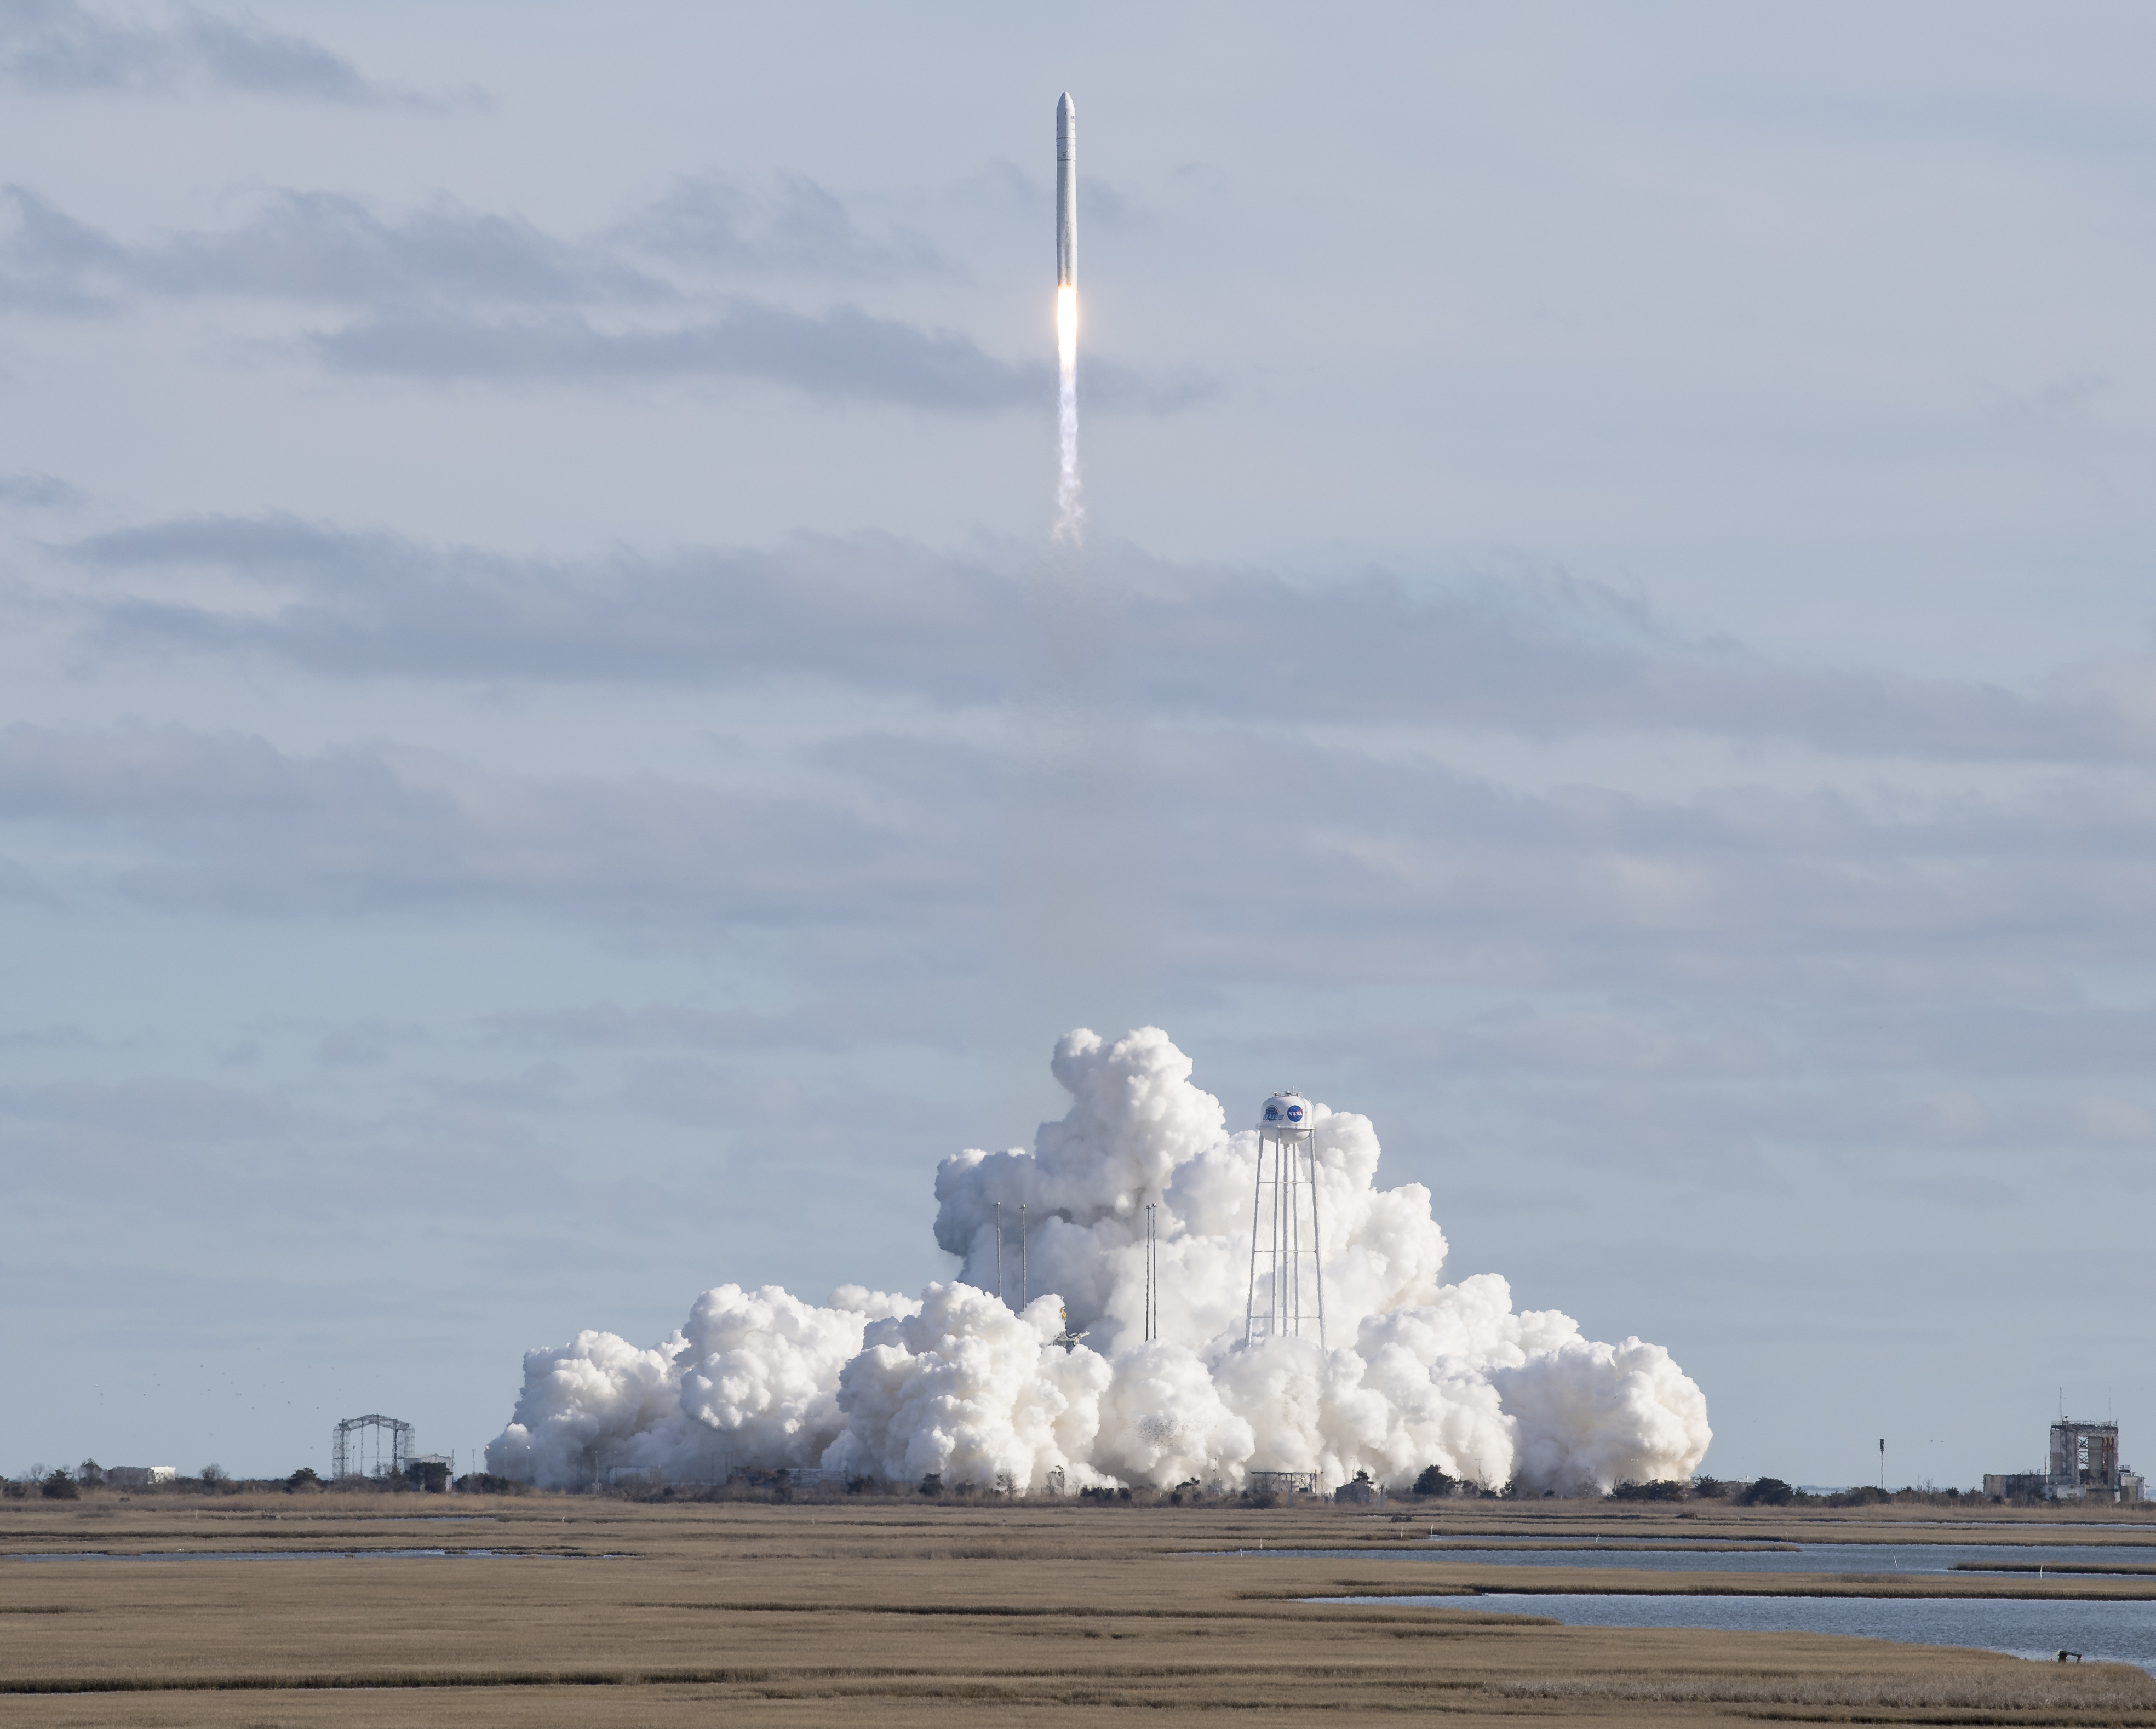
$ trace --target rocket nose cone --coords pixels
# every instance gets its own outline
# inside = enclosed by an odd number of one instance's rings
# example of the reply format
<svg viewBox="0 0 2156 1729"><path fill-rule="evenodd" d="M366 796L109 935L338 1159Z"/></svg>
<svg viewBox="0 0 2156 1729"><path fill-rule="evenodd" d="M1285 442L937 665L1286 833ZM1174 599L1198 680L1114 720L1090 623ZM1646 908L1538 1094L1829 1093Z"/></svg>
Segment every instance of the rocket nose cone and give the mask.
<svg viewBox="0 0 2156 1729"><path fill-rule="evenodd" d="M1066 121L1075 119L1075 105L1070 94L1066 91L1060 98L1056 111L1059 121Z"/></svg>

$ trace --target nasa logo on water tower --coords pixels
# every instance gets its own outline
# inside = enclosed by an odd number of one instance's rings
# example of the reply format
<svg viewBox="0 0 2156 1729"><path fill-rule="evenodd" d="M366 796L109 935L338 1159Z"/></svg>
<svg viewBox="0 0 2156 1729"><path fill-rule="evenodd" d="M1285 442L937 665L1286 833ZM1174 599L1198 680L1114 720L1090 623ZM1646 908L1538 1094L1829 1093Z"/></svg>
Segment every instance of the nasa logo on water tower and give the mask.
<svg viewBox="0 0 2156 1729"><path fill-rule="evenodd" d="M1296 1093L1287 1091L1273 1095L1266 1101L1261 1113L1260 1129L1291 1134L1307 1131L1311 1117L1306 1101Z"/></svg>

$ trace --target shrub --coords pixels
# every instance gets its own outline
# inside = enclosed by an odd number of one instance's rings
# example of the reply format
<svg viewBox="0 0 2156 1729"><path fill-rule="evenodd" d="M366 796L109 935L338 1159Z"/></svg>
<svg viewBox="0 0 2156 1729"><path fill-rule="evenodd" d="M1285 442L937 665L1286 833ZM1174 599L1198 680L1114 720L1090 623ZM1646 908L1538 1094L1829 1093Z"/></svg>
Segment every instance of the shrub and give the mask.
<svg viewBox="0 0 2156 1729"><path fill-rule="evenodd" d="M1449 1496L1454 1493L1456 1485L1454 1479L1439 1467L1434 1465L1424 1469L1417 1478L1414 1485L1414 1493L1422 1496Z"/></svg>
<svg viewBox="0 0 2156 1729"><path fill-rule="evenodd" d="M1609 1492L1609 1498L1616 1500L1661 1502L1682 1501L1687 1498L1687 1485L1671 1480L1657 1480L1645 1484L1630 1481L1620 1482Z"/></svg>
<svg viewBox="0 0 2156 1729"><path fill-rule="evenodd" d="M308 1489L319 1489L321 1485L321 1480L313 1468L303 1466L292 1473L286 1481L287 1489L295 1491Z"/></svg>
<svg viewBox="0 0 2156 1729"><path fill-rule="evenodd" d="M41 1494L47 1498L73 1500L79 1498L80 1490L74 1478L65 1470L55 1469L44 1477L40 1485Z"/></svg>
<svg viewBox="0 0 2156 1729"><path fill-rule="evenodd" d="M1722 1480L1709 1476L1701 1476L1694 1479L1691 1486L1691 1493L1694 1497L1712 1499L1726 1497L1731 1491L1731 1485Z"/></svg>
<svg viewBox="0 0 2156 1729"><path fill-rule="evenodd" d="M1771 1477L1762 1477L1750 1483L1738 1498L1740 1505L1748 1506L1788 1506L1794 1501L1795 1492L1791 1485L1782 1480Z"/></svg>
<svg viewBox="0 0 2156 1729"><path fill-rule="evenodd" d="M919 1492L923 1496L933 1497L940 1496L944 1491L940 1473L928 1473L924 1475L919 1485Z"/></svg>
<svg viewBox="0 0 2156 1729"><path fill-rule="evenodd" d="M86 1459L82 1462L76 1473L78 1481L85 1486L100 1487L105 1484L105 1474L103 1468L93 1459Z"/></svg>

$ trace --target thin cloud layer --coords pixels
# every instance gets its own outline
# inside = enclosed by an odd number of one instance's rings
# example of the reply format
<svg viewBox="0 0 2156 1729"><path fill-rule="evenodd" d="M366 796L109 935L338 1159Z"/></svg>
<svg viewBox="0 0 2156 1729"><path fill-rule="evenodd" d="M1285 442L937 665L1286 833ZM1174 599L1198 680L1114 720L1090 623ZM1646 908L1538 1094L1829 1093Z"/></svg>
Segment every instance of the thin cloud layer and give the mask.
<svg viewBox="0 0 2156 1729"><path fill-rule="evenodd" d="M256 738L165 727L85 734L18 726L0 735L0 821L47 823L140 849L138 860L91 881L147 905L234 914L412 911L490 903L629 923L720 917L747 924L860 920L870 907L935 890L919 840L903 843L839 808L757 791L727 792L649 781L533 779L359 749L295 757Z"/></svg>
<svg viewBox="0 0 2156 1729"><path fill-rule="evenodd" d="M845 202L805 176L788 175L773 195L762 198L729 182L706 177L684 179L615 231L623 245L701 269L726 274L793 274L882 280L916 274L943 274L948 268L928 237L904 228L881 237L864 229Z"/></svg>
<svg viewBox="0 0 2156 1729"><path fill-rule="evenodd" d="M713 290L709 280L748 275L874 281L939 268L929 243L906 232L882 239L866 234L839 198L796 177L767 201L714 181L685 182L608 237L590 243L559 240L516 217L469 209L447 201L393 218L344 193L280 191L237 226L130 245L18 185L3 190L13 226L0 246L0 307L32 315L112 317L137 301L228 298L357 312L354 322L299 335L295 346L333 372L438 382L583 385L727 378L781 386L826 403L886 403L949 413L999 413L1050 399L1052 367L996 358L964 333L878 315L851 304L806 310ZM1144 373L1107 359L1090 364L1084 377L1089 407L1109 412L1173 414L1215 393L1215 382L1193 368Z"/></svg>
<svg viewBox="0 0 2156 1729"><path fill-rule="evenodd" d="M374 105L400 99L366 75L348 59L306 38L265 28L253 21L189 8L164 23L127 18L64 0L0 0L0 74L26 88L53 92L102 90L172 91L203 88L355 105Z"/></svg>
<svg viewBox="0 0 2156 1729"><path fill-rule="evenodd" d="M1136 868L1124 890L1158 926L1158 962L1219 981L1270 977L1273 934L1291 924L1306 948L1297 976L1319 986L1504 977L1607 988L1814 992L1837 970L1933 988L1986 967L2146 963L2156 943L2138 912L2156 893L2156 798L2123 798L2107 779L1976 802L1960 796L1876 807L1845 795L1779 794L1753 788L1661 799L1568 788L1532 795L1442 767L1216 730L1153 727L1130 741L1116 817ZM984 959L985 910L1024 888L1003 875L1027 762L1011 749L865 736L803 761L761 755L734 787L651 777L519 774L381 747L293 753L252 737L167 726L87 732L18 726L0 735L0 818L97 841L96 863L51 867L52 890L244 917L465 909L536 911L576 923L742 934L754 930L873 933L891 958L940 949ZM503 1031L607 1043L738 1032L732 1019L502 1023ZM1251 787L1298 788L1298 822L1285 829Z"/></svg>
<svg viewBox="0 0 2156 1729"><path fill-rule="evenodd" d="M74 562L123 577L208 567L262 584L266 606L116 593L87 603L91 639L106 650L186 648L262 654L333 675L696 684L794 679L853 683L957 705L1019 698L1040 632L1060 611L1102 644L1114 690L1142 711L1257 719L1276 711L1271 685L1251 674L1294 644L1298 715L1312 723L1486 727L1555 739L1610 727L1799 741L1839 753L2025 762L2142 758L2156 746L2132 683L2116 665L2036 691L1874 670L1789 665L1725 640L1691 637L1603 585L1563 579L1414 586L1381 572L1331 583L1296 583L1265 572L1173 566L1124 549L1093 556L1074 582L1028 561L952 558L884 539L799 541L783 549L577 563L511 559L275 517L177 519L90 537L68 549Z"/></svg>
<svg viewBox="0 0 2156 1729"><path fill-rule="evenodd" d="M29 509L64 509L80 502L81 494L67 482L50 475L33 473L0 474L0 505Z"/></svg>
<svg viewBox="0 0 2156 1729"><path fill-rule="evenodd" d="M665 330L604 331L572 313L533 323L491 323L453 317L377 320L313 338L316 352L335 371L439 381L483 380L498 382L655 382L677 378L735 377L788 386L820 401L889 403L941 411L995 412L1041 400L1051 384L1050 369L996 361L963 335L878 318L847 306L814 316L738 300L720 321Z"/></svg>
<svg viewBox="0 0 2156 1729"><path fill-rule="evenodd" d="M80 221L25 187L5 188L15 226L0 250L0 290L17 306L49 310L110 310L131 295L177 299L223 295L366 308L413 304L547 306L600 301L642 303L672 298L671 290L619 259L553 239L516 218L472 211L445 202L399 219L385 220L356 198L322 192L278 192L239 225L226 230L184 232L161 242L133 247Z"/></svg>

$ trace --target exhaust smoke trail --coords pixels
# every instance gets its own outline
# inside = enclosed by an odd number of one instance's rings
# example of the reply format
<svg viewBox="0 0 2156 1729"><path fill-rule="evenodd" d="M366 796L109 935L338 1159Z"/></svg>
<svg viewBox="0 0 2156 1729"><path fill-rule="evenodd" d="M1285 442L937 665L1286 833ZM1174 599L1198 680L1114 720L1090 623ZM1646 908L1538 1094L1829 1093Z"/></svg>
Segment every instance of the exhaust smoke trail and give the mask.
<svg viewBox="0 0 2156 1729"><path fill-rule="evenodd" d="M489 1471L550 1487L579 1488L628 1470L681 1482L716 1481L732 1467L808 1469L912 1485L927 1475L1028 1493L1199 1480L1232 1492L1255 1470L1314 1470L1327 1488L1364 1472L1381 1485L1404 1490L1432 1464L1455 1479L1527 1494L1605 1492L1616 1482L1689 1479L1712 1443L1706 1397L1664 1348L1635 1337L1598 1343L1556 1310L1515 1309L1507 1281L1488 1272L1445 1283L1446 1243L1421 1183L1379 1188L1380 1146L1368 1118L1310 1103L1330 1346L1290 1334L1245 1342L1259 1135L1231 1129L1219 1101L1192 1083L1193 1061L1158 1028L1111 1039L1078 1029L1057 1043L1051 1067L1071 1103L1025 1147L954 1152L936 1171L936 1239L954 1270L913 1298L846 1284L820 1306L775 1285L719 1285L696 1301L683 1326L649 1348L598 1329L528 1353L513 1419L485 1452ZM1030 1301L1018 1308L1019 1262L1028 1265ZM993 1290L1001 1254L1008 1299Z"/></svg>
<svg viewBox="0 0 2156 1729"><path fill-rule="evenodd" d="M1056 539L1075 546L1080 537L1083 513L1077 452L1078 421L1076 392L1077 323L1075 213L1075 108L1067 91L1060 96L1057 109L1057 202L1056 211L1058 284L1056 313L1060 368L1059 401L1060 458Z"/></svg>
<svg viewBox="0 0 2156 1729"><path fill-rule="evenodd" d="M1076 394L1077 308L1075 287L1064 287L1058 290L1057 314L1060 362L1059 416L1060 458L1056 539L1075 545L1080 537L1083 511L1078 462L1078 419Z"/></svg>

